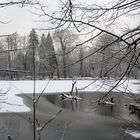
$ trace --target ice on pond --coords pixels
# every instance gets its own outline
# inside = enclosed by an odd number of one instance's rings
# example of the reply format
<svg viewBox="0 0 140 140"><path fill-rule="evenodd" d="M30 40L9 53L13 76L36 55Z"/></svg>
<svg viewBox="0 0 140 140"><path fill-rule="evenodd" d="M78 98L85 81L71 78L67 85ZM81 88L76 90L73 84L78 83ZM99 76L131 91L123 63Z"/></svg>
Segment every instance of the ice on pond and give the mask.
<svg viewBox="0 0 140 140"><path fill-rule="evenodd" d="M125 132L133 137L138 138L140 138L140 131L134 130L126 130Z"/></svg>
<svg viewBox="0 0 140 140"><path fill-rule="evenodd" d="M2 89L1 93L2 92L5 91L6 93L7 94L2 94L0 93L1 96L0 97L1 100L0 105L0 112L25 112L30 111L30 108L27 107L23 101L23 99L22 98L17 96L18 95L32 94L33 93L33 89L34 83L32 80L25 80L21 81L0 81L0 89ZM42 93L43 90L44 94L49 93L51 94L56 93L54 94L59 93L57 94L67 93L71 91L71 86L73 82L72 80L50 80L52 81L46 80L36 80L36 93ZM77 80L77 83L75 84L76 88L77 86L78 92L92 92L90 93L97 92L106 92L112 88L112 86L116 84L117 82L116 80L112 80L111 82L108 80L106 80L106 83L102 82L104 81L100 79L98 80ZM129 92L139 94L140 88L140 81L138 80L122 80L119 85L112 91L119 92ZM67 98L72 99L74 98L75 99L79 100L80 98L76 96L68 96L67 94ZM109 102L106 103L109 104ZM6 90L9 89L8 91Z"/></svg>

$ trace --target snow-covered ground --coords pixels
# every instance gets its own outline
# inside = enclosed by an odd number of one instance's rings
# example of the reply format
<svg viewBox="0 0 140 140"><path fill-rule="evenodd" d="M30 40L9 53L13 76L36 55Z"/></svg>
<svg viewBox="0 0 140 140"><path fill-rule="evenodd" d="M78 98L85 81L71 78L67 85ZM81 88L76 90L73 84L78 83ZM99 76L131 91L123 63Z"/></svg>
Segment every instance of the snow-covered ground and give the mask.
<svg viewBox="0 0 140 140"><path fill-rule="evenodd" d="M140 132L136 130L127 130L125 131L127 135L128 134L135 138L140 139Z"/></svg>
<svg viewBox="0 0 140 140"><path fill-rule="evenodd" d="M30 111L30 107L29 109L23 102L23 99L20 97L15 95L22 94L32 94L33 92L34 82L32 81L27 81L23 80L25 81L0 81L0 112L26 112ZM35 82L36 86L36 90L35 88L36 93L41 93L43 92L45 94L49 93L50 94L57 93L70 92L71 90L72 85L73 81L71 80L38 80ZM80 93L81 92L96 92L94 91L106 92L110 90L118 81L112 80L105 80L107 81L101 80L77 80L75 87L77 87ZM126 92L138 94L140 93L140 81L138 80L122 80L119 84L113 91L122 92Z"/></svg>

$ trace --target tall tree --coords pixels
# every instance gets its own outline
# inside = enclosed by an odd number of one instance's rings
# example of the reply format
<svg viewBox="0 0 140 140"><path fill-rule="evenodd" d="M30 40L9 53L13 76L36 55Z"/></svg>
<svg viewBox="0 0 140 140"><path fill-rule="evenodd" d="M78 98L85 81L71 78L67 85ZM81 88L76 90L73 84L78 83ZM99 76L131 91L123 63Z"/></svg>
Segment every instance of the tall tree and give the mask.
<svg viewBox="0 0 140 140"><path fill-rule="evenodd" d="M68 70L69 68L67 67L67 63L69 58L69 54L71 53L67 54L68 53L75 42L77 38L77 37L72 31L68 30L55 30L54 37L55 41L59 43L60 45L61 50L62 62L63 71L62 74L63 72L63 77L66 78L68 74Z"/></svg>
<svg viewBox="0 0 140 140"><path fill-rule="evenodd" d="M79 67L80 72L79 72L81 77L85 76L84 75L83 66L83 59L82 61L83 55L83 48L81 47L79 51L79 59L81 59L80 64L80 69Z"/></svg>
<svg viewBox="0 0 140 140"><path fill-rule="evenodd" d="M0 69L7 69L7 54L5 53L1 53L4 52L5 48L4 50L4 40L0 40Z"/></svg>
<svg viewBox="0 0 140 140"><path fill-rule="evenodd" d="M56 69L57 71L57 75L59 78L59 72L58 65L56 57L54 48L53 41L49 32L46 38L45 34L42 34L41 41L39 49L39 60L40 68L40 72L43 73L43 78L46 74L45 75L46 71L48 75L50 77L52 77Z"/></svg>
<svg viewBox="0 0 140 140"><path fill-rule="evenodd" d="M52 38L49 32L46 39L46 46L48 57L47 55L49 64L50 77L51 75L51 78L54 72L56 68L57 71L57 75L59 78L59 72L58 65L55 53L53 42Z"/></svg>
<svg viewBox="0 0 140 140"><path fill-rule="evenodd" d="M26 58L25 56L26 60L27 70L32 71L33 71L33 61L34 57L33 59L34 56L32 55L35 55L35 61L37 64L37 54L38 52L37 51L39 43L37 34L34 29L32 29L29 35L28 46L28 50L26 52ZM34 53L33 49L35 49L35 54L32 53Z"/></svg>
<svg viewBox="0 0 140 140"><path fill-rule="evenodd" d="M46 47L46 38L45 34L42 34L41 39L40 45L39 48L39 70L40 74L44 77L46 74L45 73L47 72L48 68L48 62L47 58L46 54L47 56Z"/></svg>
<svg viewBox="0 0 140 140"><path fill-rule="evenodd" d="M109 35L105 33L103 35L99 37L96 44L99 47L97 48L101 48L101 49L100 53L102 58L101 57L100 68L100 72L99 76L100 78L102 77L106 77L110 78L109 77L114 75L114 69L112 68L114 64L118 62L117 57L115 60L115 49L117 48L118 51L119 49L118 44L116 43L113 44L108 47L105 46L107 46L113 42L116 38L113 36Z"/></svg>
<svg viewBox="0 0 140 140"><path fill-rule="evenodd" d="M25 67L25 57L23 53L21 52L23 51L19 51L15 58L16 60L16 70L26 70Z"/></svg>

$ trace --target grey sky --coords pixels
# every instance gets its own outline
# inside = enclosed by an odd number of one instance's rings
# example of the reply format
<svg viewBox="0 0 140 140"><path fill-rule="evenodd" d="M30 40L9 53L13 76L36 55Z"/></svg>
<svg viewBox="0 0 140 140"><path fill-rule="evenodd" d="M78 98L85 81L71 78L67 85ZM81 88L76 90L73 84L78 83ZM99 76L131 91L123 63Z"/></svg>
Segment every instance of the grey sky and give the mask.
<svg viewBox="0 0 140 140"><path fill-rule="evenodd" d="M28 12L26 8L22 8L22 9L16 6L11 6L13 7L8 7L0 10L0 13L1 21L8 22L10 23L6 24L0 24L0 28L1 32L0 34L6 34L16 32L16 31L21 33L22 34L26 34L27 30L29 30L29 28L30 28L32 24L35 24L31 21L33 20L33 16Z"/></svg>
<svg viewBox="0 0 140 140"><path fill-rule="evenodd" d="M28 8L21 8L23 9L14 6L13 7L9 7L2 10L0 10L0 16L2 21L7 22L7 21L10 23L6 24L0 24L0 29L1 33L0 34L6 34L16 32L23 34L25 34L29 31L31 27L35 25L36 24L32 21L36 18L26 9Z"/></svg>
<svg viewBox="0 0 140 140"><path fill-rule="evenodd" d="M33 11L33 7L30 6L30 7L21 8L17 6L10 6L12 7L8 7L1 9L0 10L0 19L5 22L9 21L9 23L7 24L0 24L0 35L4 34L8 34L16 32L20 33L18 34L26 35L30 32L31 28L38 27L38 28L45 24L46 28L48 23L44 23L34 22L34 21L39 19L39 18L30 12ZM138 23L134 22L138 20L133 17L127 19L122 19L121 23L125 25L126 24L133 26L134 25ZM48 9L56 9L56 2L58 2L58 0L42 0L43 2L46 1L46 2L48 5ZM89 3L91 3L95 0L88 0ZM103 4L103 0L98 0L98 2L102 2ZM108 0L104 0L104 3L110 1ZM83 2L86 1L87 3L87 0L82 0Z"/></svg>
<svg viewBox="0 0 140 140"><path fill-rule="evenodd" d="M29 34L30 30L35 27L40 27L41 25L41 23L37 22L34 21L39 19L38 16L37 16L31 13L35 10L34 9L33 6L29 6L27 7L21 8L18 6L9 6L11 7L1 8L0 11L0 18L1 16L0 20L4 22L8 22L8 24L1 24L0 22L0 35L4 34L8 34L12 33L17 32L20 34L26 35ZM49 9L53 9L56 5L56 0L53 0L53 4L51 1L52 0L49 0L46 2L49 8Z"/></svg>

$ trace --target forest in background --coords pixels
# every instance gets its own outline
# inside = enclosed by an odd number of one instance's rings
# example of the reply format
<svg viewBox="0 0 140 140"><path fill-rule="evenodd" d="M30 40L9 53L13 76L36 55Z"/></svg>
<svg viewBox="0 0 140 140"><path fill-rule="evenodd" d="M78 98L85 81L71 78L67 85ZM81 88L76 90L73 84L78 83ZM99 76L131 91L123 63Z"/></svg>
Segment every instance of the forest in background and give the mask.
<svg viewBox="0 0 140 140"><path fill-rule="evenodd" d="M35 56L36 74L36 78L39 79L54 78L52 79L79 77L88 77L108 79L111 78L119 79L125 71L128 63L133 54L130 52L130 48L127 48L124 43L116 42L111 45L107 47L102 48L102 46L106 46L116 40L115 37L105 33L98 37L95 41L85 42L74 32L71 30L66 29L64 30L56 30L53 32L48 32L47 34L43 34L39 36L36 31L32 29L28 36L22 36L17 33L15 33L6 37L1 38L0 43L0 75L1 79L15 79L13 80L22 79L32 79L33 73L33 48L35 48ZM137 67L134 67L126 76L130 78L139 78L140 74ZM138 46L135 51L137 53L140 51ZM130 54L126 56L127 52ZM92 54L91 52L97 52ZM75 46L77 47L75 50Z"/></svg>

